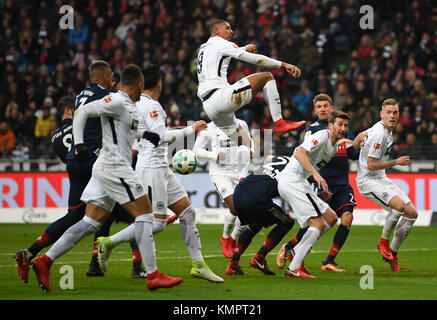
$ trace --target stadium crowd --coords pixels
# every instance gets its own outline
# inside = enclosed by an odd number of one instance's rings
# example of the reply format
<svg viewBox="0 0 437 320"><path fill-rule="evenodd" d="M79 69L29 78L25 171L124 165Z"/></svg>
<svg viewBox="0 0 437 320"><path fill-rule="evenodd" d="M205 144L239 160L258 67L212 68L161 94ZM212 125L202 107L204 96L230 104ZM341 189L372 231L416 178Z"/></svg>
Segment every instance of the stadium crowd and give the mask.
<svg viewBox="0 0 437 320"><path fill-rule="evenodd" d="M218 18L228 20L234 31L234 42L241 46L255 42L259 53L297 65L302 71L302 76L296 80L280 70L272 71L278 84L285 119L315 121L311 100L317 93L326 93L333 97L335 107L351 115L350 132L355 135L378 121L381 102L390 96L398 100L401 110L400 121L394 132L394 156L409 155L414 159L437 159L437 8L428 0L403 1L313 0L244 0L240 1L222 0L171 1L167 0L77 0L68 2L74 9L74 30L62 29L59 25L61 0L24 1L0 0L0 82L0 157L21 160L32 158L56 158L50 144L51 133L56 130L60 121L56 105L61 96L78 94L88 84L88 65L99 58L108 62L117 77L125 65L133 63L143 67L151 63L160 64L163 77L163 93L159 102L167 109L169 127L183 125L192 120L206 119L197 95L196 60L198 46L209 38L208 23ZM238 112L237 116L247 122L256 139L262 139L264 130L274 127L266 104L261 95L250 104ZM279 137L273 134L274 151L290 154L300 139L299 131ZM233 62L227 77L233 82L255 71L253 66L240 62ZM371 5L374 11L374 29L360 29L360 7L365 4Z"/></svg>

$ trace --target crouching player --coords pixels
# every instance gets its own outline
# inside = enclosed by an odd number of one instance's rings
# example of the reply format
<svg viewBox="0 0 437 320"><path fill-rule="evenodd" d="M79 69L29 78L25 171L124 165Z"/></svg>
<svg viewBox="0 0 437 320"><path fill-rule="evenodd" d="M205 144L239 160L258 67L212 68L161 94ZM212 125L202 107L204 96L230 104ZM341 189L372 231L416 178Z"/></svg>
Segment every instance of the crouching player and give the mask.
<svg viewBox="0 0 437 320"><path fill-rule="evenodd" d="M278 173L284 169L290 158L283 156L277 156L270 162L259 168L244 179L236 186L233 196L233 201L236 213L242 224L248 226L240 235L229 264L226 271L227 275L242 275L247 274L240 268L239 261L241 256L247 248L256 234L264 227L268 227L274 224L277 224L268 235L262 246L258 252L250 261L251 266L262 271L265 275L275 275L274 271L270 269L265 258L268 253L278 244L294 225L294 220L278 205L274 203L272 199L279 196L276 177Z"/></svg>

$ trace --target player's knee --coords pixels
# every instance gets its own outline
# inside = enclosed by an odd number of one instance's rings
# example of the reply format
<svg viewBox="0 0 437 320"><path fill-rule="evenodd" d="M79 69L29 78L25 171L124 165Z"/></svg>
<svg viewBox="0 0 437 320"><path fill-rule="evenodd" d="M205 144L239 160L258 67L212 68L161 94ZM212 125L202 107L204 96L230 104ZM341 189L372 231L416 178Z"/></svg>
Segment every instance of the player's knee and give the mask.
<svg viewBox="0 0 437 320"><path fill-rule="evenodd" d="M347 227L350 227L352 224L353 219L353 215L352 212L348 211L346 212L344 212L341 217L341 224L342 224Z"/></svg>
<svg viewBox="0 0 437 320"><path fill-rule="evenodd" d="M266 78L266 82L274 79L274 78L271 72L266 71L265 73L264 71L264 74Z"/></svg>
<svg viewBox="0 0 437 320"><path fill-rule="evenodd" d="M418 212L415 206L411 203L409 203L409 204L405 206L404 212L404 216L407 218L412 219L416 219L418 216Z"/></svg>
<svg viewBox="0 0 437 320"><path fill-rule="evenodd" d="M195 220L195 212L191 205L190 205L179 214L179 219L182 223L185 222L194 222Z"/></svg>
<svg viewBox="0 0 437 320"><path fill-rule="evenodd" d="M337 216L335 212L332 209L328 208L328 209L322 216L323 220L325 220L325 221L329 226L333 226L337 221Z"/></svg>
<svg viewBox="0 0 437 320"><path fill-rule="evenodd" d="M155 234L162 232L165 228L167 223L167 219L163 219L157 218L155 217L153 221L152 233Z"/></svg>

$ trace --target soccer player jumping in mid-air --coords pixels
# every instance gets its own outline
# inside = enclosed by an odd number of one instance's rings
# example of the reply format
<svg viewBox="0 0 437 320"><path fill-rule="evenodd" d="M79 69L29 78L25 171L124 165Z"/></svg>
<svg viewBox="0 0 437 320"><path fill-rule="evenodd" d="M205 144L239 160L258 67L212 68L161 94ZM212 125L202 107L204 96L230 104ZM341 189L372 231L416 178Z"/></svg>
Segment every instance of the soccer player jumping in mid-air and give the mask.
<svg viewBox="0 0 437 320"><path fill-rule="evenodd" d="M305 121L294 122L284 120L282 116L280 98L274 77L270 72L260 72L245 77L231 85L227 82L227 71L231 58L236 59L267 68L282 68L296 78L300 76L301 71L297 66L284 62L279 61L257 53L257 45L251 44L241 47L231 42L233 31L229 23L224 20L217 20L210 25L210 37L207 42L200 46L197 58L197 72L199 83L197 95L202 100L204 109L209 118L219 127L225 127L236 126L236 122L234 112L246 105L261 91L269 107L274 123L276 134L281 135L305 125Z"/></svg>

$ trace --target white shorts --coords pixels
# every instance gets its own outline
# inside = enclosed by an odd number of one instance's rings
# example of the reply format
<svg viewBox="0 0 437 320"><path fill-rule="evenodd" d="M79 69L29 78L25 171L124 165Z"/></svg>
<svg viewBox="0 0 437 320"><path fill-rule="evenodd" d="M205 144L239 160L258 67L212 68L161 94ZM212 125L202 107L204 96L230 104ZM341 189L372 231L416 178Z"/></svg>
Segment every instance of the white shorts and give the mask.
<svg viewBox="0 0 437 320"><path fill-rule="evenodd" d="M136 173L131 167L127 167L125 171L118 171L115 173L107 171L93 170L92 172L92 176L81 196L81 200L87 203L92 203L111 212L116 202L122 205L133 201L145 195L146 191Z"/></svg>
<svg viewBox="0 0 437 320"><path fill-rule="evenodd" d="M411 201L406 193L388 178L380 179L366 180L364 184L357 185L359 191L363 196L372 201L376 203L388 211L392 210L390 209L389 202L396 196L398 196L404 201L405 205L409 204Z"/></svg>
<svg viewBox="0 0 437 320"><path fill-rule="evenodd" d="M167 214L167 207L188 196L186 190L169 167L150 168L142 167L137 165L136 170L138 175L146 189L153 208L153 213L158 214Z"/></svg>
<svg viewBox="0 0 437 320"><path fill-rule="evenodd" d="M205 101L203 103L203 108L210 119L219 127L226 127L234 125L236 122L234 112L251 101L252 97L252 90L249 82L247 78L244 78L231 85L217 90Z"/></svg>
<svg viewBox="0 0 437 320"><path fill-rule="evenodd" d="M212 175L210 177L213 184L217 192L221 198L223 203L225 198L233 194L235 189L235 188L239 182L239 178L230 177L226 176Z"/></svg>
<svg viewBox="0 0 437 320"><path fill-rule="evenodd" d="M308 218L322 216L330 206L319 198L308 181L297 178L287 174L278 175L278 191L281 197L286 200L293 210L293 216L302 228L308 227Z"/></svg>

